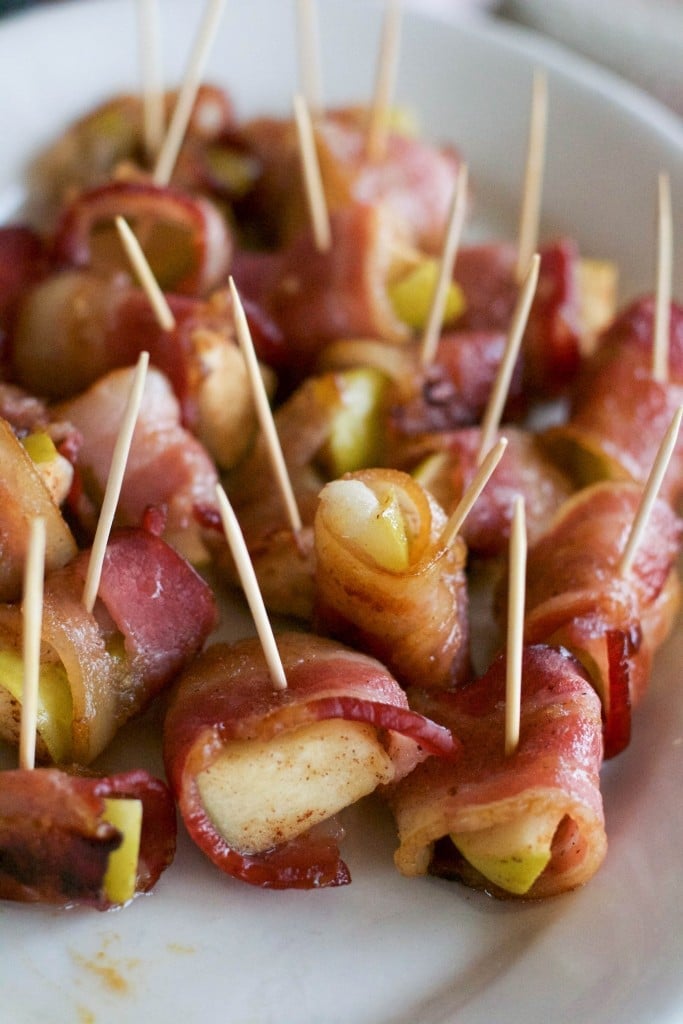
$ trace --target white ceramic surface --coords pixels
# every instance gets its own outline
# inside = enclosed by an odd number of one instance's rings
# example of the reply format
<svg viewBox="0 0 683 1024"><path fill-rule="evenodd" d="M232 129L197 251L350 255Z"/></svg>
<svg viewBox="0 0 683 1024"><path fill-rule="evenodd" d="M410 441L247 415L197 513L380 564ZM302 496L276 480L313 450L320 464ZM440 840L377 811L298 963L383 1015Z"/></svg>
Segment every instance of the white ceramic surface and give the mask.
<svg viewBox="0 0 683 1024"><path fill-rule="evenodd" d="M403 880L391 866L395 839L389 815L371 800L347 814L344 852L354 877L351 887L307 893L265 893L222 877L183 836L176 861L152 895L117 913L63 912L0 903L0 1016L19 1024L109 1024L115 1022L362 1024L547 1024L674 1024L683 1020L683 816L679 797L683 780L683 638L680 627L660 655L650 692L636 715L634 740L628 751L604 770L604 793L610 848L605 866L587 888L544 904L499 903L442 880ZM532 70L539 64L549 69L551 118L543 232L571 231L587 253L617 258L623 271L623 297L651 287L656 176L662 167L670 172L678 222L683 208L683 133L676 119L612 77L520 32L474 20L460 25L405 17L398 95L416 109L427 137L455 139L468 157L483 231L515 232ZM7 216L19 201L22 170L29 156L76 115L117 89L138 87L134 0L91 0L45 8L0 22L0 67L5 88L0 111L0 211ZM228 3L209 74L232 88L241 112L287 111L297 82L293 1L254 0ZM379 21L376 5L364 0L319 0L327 100L365 100L372 86ZM179 81L200 9L186 0L163 0L164 58L169 84ZM129 728L108 753L104 766L160 766L152 719ZM235 617L234 633L248 629L244 616ZM676 262L676 290L681 296L681 260ZM14 755L4 750L0 762L9 767Z"/></svg>

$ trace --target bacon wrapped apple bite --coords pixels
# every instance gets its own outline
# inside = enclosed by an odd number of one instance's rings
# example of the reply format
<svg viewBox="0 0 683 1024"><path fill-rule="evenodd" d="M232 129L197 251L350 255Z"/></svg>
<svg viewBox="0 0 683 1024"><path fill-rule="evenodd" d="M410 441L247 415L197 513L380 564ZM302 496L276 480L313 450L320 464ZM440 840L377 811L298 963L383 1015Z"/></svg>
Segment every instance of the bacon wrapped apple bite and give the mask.
<svg viewBox="0 0 683 1024"><path fill-rule="evenodd" d="M683 306L671 302L667 351L667 371L660 380L652 373L655 326L655 299L647 295L629 304L599 336L594 354L585 362L574 389L568 421L549 429L543 436L543 441L551 455L583 484L602 479L622 479L645 483L662 436L675 410L683 403ZM671 460L661 494L675 506L680 505L683 494L683 442L681 438Z"/></svg>
<svg viewBox="0 0 683 1024"><path fill-rule="evenodd" d="M523 655L520 737L515 753L505 755L505 660L501 656L480 679L453 693L410 691L410 705L449 726L462 742L462 756L454 763L430 759L389 790L389 800L398 826L400 845L394 857L400 873L410 876L432 874L455 879L502 897L545 898L574 888L588 881L602 864L606 851L605 823L599 781L602 758L602 731L600 703L579 663L565 651L541 646L526 648Z"/></svg>
<svg viewBox="0 0 683 1024"><path fill-rule="evenodd" d="M268 888L314 888L346 884L351 880L329 823L333 815L376 789L402 777L426 756L457 757L458 744L449 731L410 710L403 690L378 661L329 640L302 633L285 633L276 638L287 681L286 689L275 690L259 641L253 637L231 646L220 644L207 648L182 676L171 699L164 727L164 755L167 773L187 829L201 850L225 873L249 883Z"/></svg>
<svg viewBox="0 0 683 1024"><path fill-rule="evenodd" d="M681 522L662 498L655 501L630 568L624 572L620 563L642 496L642 486L627 482L601 482L579 491L561 507L542 536L531 546L528 556L524 634L527 642L560 644L568 648L583 664L602 701L605 720L605 757L615 756L630 740L630 710L642 698L649 682L654 654L671 630L679 604L680 588L676 568L682 533Z"/></svg>
<svg viewBox="0 0 683 1024"><path fill-rule="evenodd" d="M54 904L62 906L87 905L103 911L126 903L137 894L150 891L174 858L176 839L176 815L173 799L166 784L140 769L102 778L73 774L49 767L31 770L8 770L0 773L0 899Z"/></svg>
<svg viewBox="0 0 683 1024"><path fill-rule="evenodd" d="M146 378L141 410L136 423L117 509L117 526L140 526L149 507L155 506L164 510L163 538L193 563L207 562L208 555L202 539L202 528L195 515L195 507L214 501L217 469L203 445L181 425L179 405L165 376L155 369L150 369ZM79 485L71 496L72 511L86 536L94 532L110 469L114 447L130 389L133 369L113 370L102 377L85 392L55 409L79 429L83 439L75 461Z"/></svg>
<svg viewBox="0 0 683 1024"><path fill-rule="evenodd" d="M447 517L432 497L408 475L396 470L368 469L347 475L324 486L314 520L315 556L315 629L363 649L384 662L403 685L448 688L466 679L470 671L468 605L465 570L466 546L459 536L447 544L441 540Z"/></svg>
<svg viewBox="0 0 683 1024"><path fill-rule="evenodd" d="M147 706L201 648L218 621L214 596L206 583L176 551L154 534L134 529L113 532L107 546L97 599L92 614L85 609L82 598L90 552L82 551L63 567L48 573L45 583L37 731L38 758L62 764L90 764L105 748L122 724ZM22 612L18 603L0 605L0 737L17 743L22 693Z"/></svg>

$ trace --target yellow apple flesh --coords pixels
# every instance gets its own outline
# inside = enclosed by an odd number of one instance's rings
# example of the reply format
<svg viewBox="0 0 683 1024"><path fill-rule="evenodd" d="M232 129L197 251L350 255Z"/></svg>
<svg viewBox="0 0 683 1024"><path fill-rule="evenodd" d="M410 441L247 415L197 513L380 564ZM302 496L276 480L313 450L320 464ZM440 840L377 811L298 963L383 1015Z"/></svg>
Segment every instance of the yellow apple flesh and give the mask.
<svg viewBox="0 0 683 1024"><path fill-rule="evenodd" d="M143 810L140 799L124 798L104 798L105 809L102 818L122 833L123 838L120 846L110 854L104 878L104 893L113 904L125 904L134 897L139 855Z"/></svg>
<svg viewBox="0 0 683 1024"><path fill-rule="evenodd" d="M335 480L326 486L321 496L326 521L330 529L358 547L378 565L393 572L405 571L409 564L409 540L405 519L395 494L391 489L380 498L362 480Z"/></svg>
<svg viewBox="0 0 683 1024"><path fill-rule="evenodd" d="M550 861L552 840L559 822L554 817L532 816L521 820L493 826L476 832L451 834L453 843L468 862L486 878L503 889L515 895L525 895Z"/></svg>
<svg viewBox="0 0 683 1024"><path fill-rule="evenodd" d="M197 783L204 808L215 827L231 847L245 854L263 851L293 838L362 798L393 777L393 765L371 725L334 719L314 723L268 741L249 740L228 742L211 765L198 774Z"/></svg>

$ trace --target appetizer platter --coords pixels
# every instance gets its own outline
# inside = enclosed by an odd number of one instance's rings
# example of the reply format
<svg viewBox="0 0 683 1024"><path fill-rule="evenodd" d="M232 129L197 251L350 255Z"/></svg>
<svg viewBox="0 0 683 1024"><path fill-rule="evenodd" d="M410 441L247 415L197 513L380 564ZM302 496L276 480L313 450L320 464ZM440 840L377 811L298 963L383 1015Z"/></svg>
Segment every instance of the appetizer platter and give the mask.
<svg viewBox="0 0 683 1024"><path fill-rule="evenodd" d="M232 395L215 430L216 405L208 395L174 375L164 335L122 277L115 308L131 334L147 323L152 356L139 423L144 441L129 453L129 475L145 481L160 422L171 439L162 513L126 495L127 528L111 534L97 601L75 613L111 692L84 671L71 686L73 728L39 726L39 756L65 765L76 760L105 779L73 779L71 802L135 805L138 793L155 822L140 838L141 897L117 896L111 877L80 901L66 865L27 887L69 896L66 910L9 888L0 904L0 989L16 1020L105 1021L122 1019L341 1022L523 1021L674 1022L683 1013L680 784L683 752L680 666L683 655L675 566L681 525L663 498L651 514L646 555L619 562L615 553L578 558L587 538L619 520L625 537L654 451L616 438L637 469L574 494L550 527L529 517L527 644L523 662L530 703L522 706L522 736L493 757L501 772L557 741L532 710L545 701L582 736L567 756L582 759L547 838L529 840L540 865L519 875L495 844L513 843L507 818L474 827L455 803L444 825L430 794L480 783L478 756L501 721L503 662L490 663L504 633L504 569L491 608L467 607L465 553L487 565L492 536L477 518L456 529L437 503L442 491L417 458L444 459L446 447L428 440L452 414L463 453L483 444L471 430L489 406L438 405L445 381L425 373L423 400L402 396L393 420L387 469L349 464L349 444L325 448L327 478L289 459L305 519L272 549L258 535L272 503L264 498L265 455L242 441L256 426ZM667 179L673 222L672 296L683 296L680 221L683 198L683 130L677 120L637 91L533 37L488 21L428 19L405 4L393 104L413 121L447 181L470 182L464 245L516 238L532 88L542 70L550 105L538 248L519 298L546 267L573 258L543 246L556 237L572 238L590 266L618 272L615 337L656 322L652 305L628 303L654 291L658 238L656 210ZM284 269L241 254L180 268L146 237L168 286L171 319L198 315L194 302L235 277L247 314L241 327L238 289L201 310L208 346L227 307L244 350L251 325L267 388L287 380L277 422L289 455L303 446L292 410L302 407L314 429L326 380L357 382L313 300L301 312L290 284L301 258L325 275L324 242L299 241L304 207L278 173L296 150L259 128L259 118L289 118L303 78L296 22L308 5L255 0L222 8L202 73L206 111L221 119L229 95L227 163L209 167L239 217L241 201L284 248ZM139 28L134 0L93 0L37 10L0 22L0 61L21 88L1 112L0 215L5 224L53 218L50 257L76 274L111 258L111 240L95 234L105 218L130 216L144 239L150 187L131 170L51 197L37 158L77 120L116 95L140 92ZM69 490L70 514L85 538L94 533L101 450L112 444L105 422L123 405L136 353L111 366L104 340L85 364L70 340L79 293L66 292L63 334L40 349L52 327L32 299L49 282L40 248L16 270L30 283L18 306L3 309L15 377L48 398L64 452L78 431L77 470L91 492ZM341 110L328 139L353 137L359 110L368 106L387 4L318 0L319 52L324 107ZM293 722L301 743L321 743L357 766L339 771L343 862L334 832L291 828L296 811L326 819L330 796L308 797L296 742L276 747L295 780L284 821L253 826L249 802L281 784L266 749ZM281 686L267 654L265 667L248 608L225 584L235 571L220 525L216 462L241 521L267 605L275 616L286 672ZM44 640L71 667L58 612L85 575L86 557L63 536L48 538ZM166 88L178 87L202 12L180 0L162 0L159 39ZM523 379L511 382L510 407L570 371L573 349L546 350L529 325ZM546 433L549 451L589 450L599 415L587 400ZM204 206L170 198L164 208L178 244L202 231L215 242L226 230ZM445 210L431 234L426 204L398 242L396 262L419 266L438 251ZM41 769L17 772L17 748L0 740L6 806L41 799ZM5 648L21 633L16 580L6 567L0 627ZM348 503L361 496L392 525L379 534L349 525ZM334 240L348 221L368 233L363 205L342 202L330 212ZM352 586L338 566L381 542L380 572L352 569ZM396 296L382 312L392 343L408 337ZM303 346L285 374L271 324ZM196 185L199 121L178 172ZM440 565L431 618L424 607L423 568ZM559 613L548 564L581 611ZM219 603L220 627L210 588L183 559L202 563L209 549L215 564L206 570ZM477 335L477 304L463 277L464 323ZM585 359L596 395L616 369ZM10 432L0 442L20 492L23 483ZM193 480L193 515L182 502L179 465ZM92 820L106 860L115 825ZM172 697L153 701L169 674L183 676ZM220 365L248 390L242 358ZM393 598L407 551L418 567ZM165 783L166 778L179 805L177 847ZM155 589L157 613L148 620L138 596ZM1 736L13 737L12 701L6 696ZM249 182L254 152L272 174ZM226 673L235 681L229 695L212 682ZM502 446L526 450L512 427ZM351 324L359 306L350 294L343 312ZM431 637L439 605L445 640ZM562 481L550 488L557 507L565 498ZM609 578L596 600L591 575ZM574 656L539 646L547 642L569 646ZM593 461L612 467L607 447Z"/></svg>

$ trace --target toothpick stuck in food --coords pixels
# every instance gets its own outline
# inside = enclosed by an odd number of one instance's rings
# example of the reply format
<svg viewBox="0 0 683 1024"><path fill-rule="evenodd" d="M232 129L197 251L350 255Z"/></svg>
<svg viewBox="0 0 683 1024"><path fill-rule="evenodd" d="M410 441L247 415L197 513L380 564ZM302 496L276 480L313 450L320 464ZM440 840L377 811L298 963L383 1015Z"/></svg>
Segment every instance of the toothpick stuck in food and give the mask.
<svg viewBox="0 0 683 1024"><path fill-rule="evenodd" d="M293 103L305 191L314 237L317 249L322 252L328 251L332 243L331 230L324 187L316 149L314 131L309 111L303 96L296 94Z"/></svg>
<svg viewBox="0 0 683 1024"><path fill-rule="evenodd" d="M176 325L175 317L154 275L143 251L134 233L123 217L117 216L114 221L127 255L139 282L148 297L159 326L165 331L172 331Z"/></svg>
<svg viewBox="0 0 683 1024"><path fill-rule="evenodd" d="M656 499L676 445L683 415L683 406L679 406L659 446L658 452L648 477L630 532L619 562L618 574L625 577L630 571L651 511Z"/></svg>
<svg viewBox="0 0 683 1024"><path fill-rule="evenodd" d="M141 403L149 361L149 354L144 350L140 354L133 377L128 399L115 445L99 518L91 550L83 595L83 604L88 612L92 612L97 596L106 549L117 506L133 435Z"/></svg>
<svg viewBox="0 0 683 1024"><path fill-rule="evenodd" d="M43 587L45 563L46 535L45 519L37 516L31 523L27 556L25 567L22 610L23 616L23 664L24 668L19 751L19 765L21 769L32 770L35 765L35 753L43 607Z"/></svg>
<svg viewBox="0 0 683 1024"><path fill-rule="evenodd" d="M165 186L170 182L173 171L191 115L208 56L216 34L226 0L209 0L202 19L166 136L162 144L153 173L154 184Z"/></svg>
<svg viewBox="0 0 683 1024"><path fill-rule="evenodd" d="M441 546L448 546L460 530L466 518L497 466L508 444L507 438L501 437L491 450L487 454L481 463L473 479L467 488L449 519L441 535L440 542Z"/></svg>
<svg viewBox="0 0 683 1024"><path fill-rule="evenodd" d="M448 287L452 279L454 266L466 216L468 183L468 167L464 163L459 170L454 190L438 276L421 344L420 355L422 366L429 366L435 358L443 322L444 313L448 294Z"/></svg>
<svg viewBox="0 0 683 1024"><path fill-rule="evenodd" d="M498 428L508 394L513 371L537 286L540 266L540 256L536 253L532 258L526 277L519 293L513 315L505 349L485 412L482 420L479 449L477 461L479 464L491 447Z"/></svg>
<svg viewBox="0 0 683 1024"><path fill-rule="evenodd" d="M222 523L231 551L264 653L275 690L283 690L287 688L287 680L263 599L253 567L238 521L224 489L218 483L216 491Z"/></svg>
<svg viewBox="0 0 683 1024"><path fill-rule="evenodd" d="M520 726L523 640L527 544L524 499L522 495L515 497L510 542L510 560L508 590L508 618L506 652L505 753L508 757L515 752L519 742Z"/></svg>
<svg viewBox="0 0 683 1024"><path fill-rule="evenodd" d="M265 438L272 467L275 474L291 528L297 539L302 527L302 522L288 472L259 366L245 313L232 276L229 280L237 338L244 357L250 381L258 419Z"/></svg>

